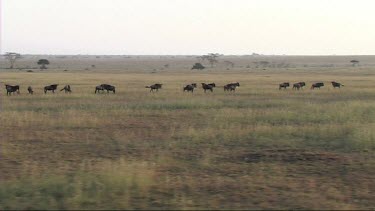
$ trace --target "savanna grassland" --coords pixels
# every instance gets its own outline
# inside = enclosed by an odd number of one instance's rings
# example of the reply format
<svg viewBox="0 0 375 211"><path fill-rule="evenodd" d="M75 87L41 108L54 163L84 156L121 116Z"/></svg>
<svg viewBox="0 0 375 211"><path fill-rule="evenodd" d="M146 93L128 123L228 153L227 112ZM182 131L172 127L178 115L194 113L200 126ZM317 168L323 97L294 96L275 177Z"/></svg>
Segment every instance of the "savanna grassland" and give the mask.
<svg viewBox="0 0 375 211"><path fill-rule="evenodd" d="M375 70L374 57L357 57L361 62L360 67L351 67L350 57L233 57L221 58L216 66L202 71L190 70L191 65L196 61L193 57L89 58L49 58L51 64L49 70L41 71L34 68L37 58L30 57L17 62L19 70L0 69L1 94L0 102L0 209L375 209ZM181 92L183 85L191 83L215 82L217 86L212 93L204 93L200 86L193 94ZM72 85L73 94L43 94L43 87L53 83ZM296 82L305 81L308 85L302 91L278 90L278 84L285 81ZM107 82L116 86L117 94L94 94L94 86ZM22 94L6 97L3 83L20 85ZM238 81L241 85L235 93L224 93L222 86L227 83ZM144 86L160 82L164 86L159 92L151 93ZM267 60L276 65L269 67L254 67L254 60ZM327 84L319 90L310 90L311 83L321 81ZM328 83L333 80L341 82L346 86L336 90ZM234 61L235 67L223 66L222 60ZM36 94L28 96L26 89L31 84ZM6 67L6 62L1 60L0 65Z"/></svg>

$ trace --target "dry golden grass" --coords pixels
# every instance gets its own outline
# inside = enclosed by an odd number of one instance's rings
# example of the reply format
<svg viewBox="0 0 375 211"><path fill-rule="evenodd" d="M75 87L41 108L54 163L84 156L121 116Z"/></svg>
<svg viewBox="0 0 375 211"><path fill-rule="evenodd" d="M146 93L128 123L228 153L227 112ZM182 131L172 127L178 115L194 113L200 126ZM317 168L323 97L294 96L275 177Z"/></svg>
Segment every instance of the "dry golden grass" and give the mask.
<svg viewBox="0 0 375 211"><path fill-rule="evenodd" d="M21 95L6 97L2 84L0 126L1 153L0 162L0 209L163 209L374 209L375 173L375 74L365 68L361 70L349 69L344 70L337 69L315 70L296 69L292 71L284 69L267 70L207 71L209 72L165 71L157 73L112 71L108 73L103 69L92 72L65 72L54 70L44 72L24 73L0 72L1 83L21 84ZM308 86L313 82L334 80L344 83L344 88L334 90L328 83L320 90L279 91L278 84L285 81L295 82L306 81ZM218 86L213 93L204 93L200 87L193 93L182 93L182 86L194 82L215 82ZM57 93L44 95L42 91L43 86L53 83L70 84L73 90L72 94ZM94 87L102 83L114 84L118 90L116 94L94 94ZM227 83L236 81L241 84L236 93L224 93L222 86ZM150 93L144 86L154 83L164 83L163 89L156 93ZM32 96L26 94L26 87L32 85L36 93Z"/></svg>

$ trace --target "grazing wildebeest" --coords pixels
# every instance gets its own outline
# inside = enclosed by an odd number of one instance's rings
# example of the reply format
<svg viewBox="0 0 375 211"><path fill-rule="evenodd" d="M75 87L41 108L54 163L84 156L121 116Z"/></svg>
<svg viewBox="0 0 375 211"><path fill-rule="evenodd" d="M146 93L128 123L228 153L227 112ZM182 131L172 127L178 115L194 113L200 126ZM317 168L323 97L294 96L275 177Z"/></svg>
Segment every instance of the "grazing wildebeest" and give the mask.
<svg viewBox="0 0 375 211"><path fill-rule="evenodd" d="M195 88L197 87L196 83L191 83L193 84L186 85L183 89L184 93L185 91L189 92L192 92L193 93Z"/></svg>
<svg viewBox="0 0 375 211"><path fill-rule="evenodd" d="M336 88L341 88L341 86L345 86L343 84L333 81L331 82L333 87Z"/></svg>
<svg viewBox="0 0 375 211"><path fill-rule="evenodd" d="M95 94L101 92L99 91L104 91L104 87L103 89L102 85L99 85L95 87Z"/></svg>
<svg viewBox="0 0 375 211"><path fill-rule="evenodd" d="M279 85L279 89L280 91L283 87L285 89L290 86L290 83L289 82L285 82L280 84Z"/></svg>
<svg viewBox="0 0 375 211"><path fill-rule="evenodd" d="M27 90L28 90L28 93L32 95L34 92L31 86L29 86Z"/></svg>
<svg viewBox="0 0 375 211"><path fill-rule="evenodd" d="M45 86L44 88L44 92L46 95L47 91L52 91L52 93L55 93L55 91L57 88L58 84L52 84L54 85Z"/></svg>
<svg viewBox="0 0 375 211"><path fill-rule="evenodd" d="M324 85L324 83L323 82L320 82L312 84L311 89L319 88L319 90L321 86L322 88Z"/></svg>
<svg viewBox="0 0 375 211"><path fill-rule="evenodd" d="M7 92L7 96L11 95L13 92L18 92L16 93L20 94L19 88L20 89L19 85L11 86L13 85L6 85L8 84L5 85Z"/></svg>
<svg viewBox="0 0 375 211"><path fill-rule="evenodd" d="M236 83L231 83L224 86L224 91L235 91L237 87L241 86L240 85L237 81Z"/></svg>
<svg viewBox="0 0 375 211"><path fill-rule="evenodd" d="M114 95L116 93L115 86L110 85L106 84L101 84L100 86L104 89L102 90L107 90L107 94L108 93L111 91L112 91Z"/></svg>
<svg viewBox="0 0 375 211"><path fill-rule="evenodd" d="M215 87L215 84L214 83L210 84L208 84L202 83L202 87L204 90L205 93L208 89L209 90L212 92L213 92L213 87Z"/></svg>
<svg viewBox="0 0 375 211"><path fill-rule="evenodd" d="M60 92L64 90L66 94L67 93L71 93L72 92L71 89L70 85L66 85L65 87L64 85L64 88L60 90Z"/></svg>
<svg viewBox="0 0 375 211"><path fill-rule="evenodd" d="M161 89L163 84L157 84L159 83L148 86L144 87L146 88L150 88L150 92L153 92L154 90L159 91L157 90Z"/></svg>

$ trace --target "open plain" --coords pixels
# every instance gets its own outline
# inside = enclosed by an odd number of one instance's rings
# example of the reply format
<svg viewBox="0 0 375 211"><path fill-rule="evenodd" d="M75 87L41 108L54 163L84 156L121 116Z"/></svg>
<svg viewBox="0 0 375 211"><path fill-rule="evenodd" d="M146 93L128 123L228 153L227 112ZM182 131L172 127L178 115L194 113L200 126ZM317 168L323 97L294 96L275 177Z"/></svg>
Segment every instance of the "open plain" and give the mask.
<svg viewBox="0 0 375 211"><path fill-rule="evenodd" d="M213 67L191 56L40 56L26 55L16 63L15 70L6 69L9 65L3 58L0 63L0 209L361 209L375 209L375 56L309 56L223 56ZM43 86L58 83L60 89L69 84L72 88L71 95L62 92L43 94ZM279 90L278 85L283 82L295 82L305 81L307 85L303 90ZM106 83L116 86L116 94L94 94L95 86ZM6 96L4 84L21 85L20 95ZM235 93L223 92L223 86L231 82L241 83ZM214 82L217 86L213 92L204 93L199 83ZM36 62L41 58L46 58L51 62L47 70L40 71ZM144 86L162 82L164 88L151 94ZM198 88L192 93L182 92L183 85L198 82ZM203 70L190 70L195 62L201 62L207 68ZM318 90L310 90L311 83L324 82L325 86ZM341 89L335 89L330 85L331 80L345 84ZM27 86L33 86L34 95L27 94ZM360 61L359 66L351 66L352 58ZM234 64L230 66L223 61L230 61Z"/></svg>

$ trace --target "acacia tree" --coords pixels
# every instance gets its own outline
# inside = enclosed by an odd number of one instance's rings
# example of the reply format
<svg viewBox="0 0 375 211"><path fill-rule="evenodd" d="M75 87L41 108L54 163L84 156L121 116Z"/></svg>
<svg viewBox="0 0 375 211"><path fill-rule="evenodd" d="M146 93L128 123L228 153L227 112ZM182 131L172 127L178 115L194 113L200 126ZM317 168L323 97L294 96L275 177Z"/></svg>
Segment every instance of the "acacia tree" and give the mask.
<svg viewBox="0 0 375 211"><path fill-rule="evenodd" d="M18 53L10 52L8 52L4 54L4 57L9 61L10 65L10 69L13 69L14 67L14 63L15 65L16 60L21 58L21 55Z"/></svg>
<svg viewBox="0 0 375 211"><path fill-rule="evenodd" d="M49 65L51 63L46 59L41 59L36 63L39 65L41 65L40 69L47 69L46 65Z"/></svg>
<svg viewBox="0 0 375 211"><path fill-rule="evenodd" d="M200 63L195 63L191 69L194 70L194 69L201 70L205 69L205 67Z"/></svg>
<svg viewBox="0 0 375 211"><path fill-rule="evenodd" d="M220 53L209 53L209 54L197 57L199 59L202 61L206 60L210 63L211 67L211 69L214 65L214 64L218 62L217 58L223 55L219 54Z"/></svg>
<svg viewBox="0 0 375 211"><path fill-rule="evenodd" d="M233 68L235 64L233 62L229 61L224 61L225 64L228 69L230 67Z"/></svg>

